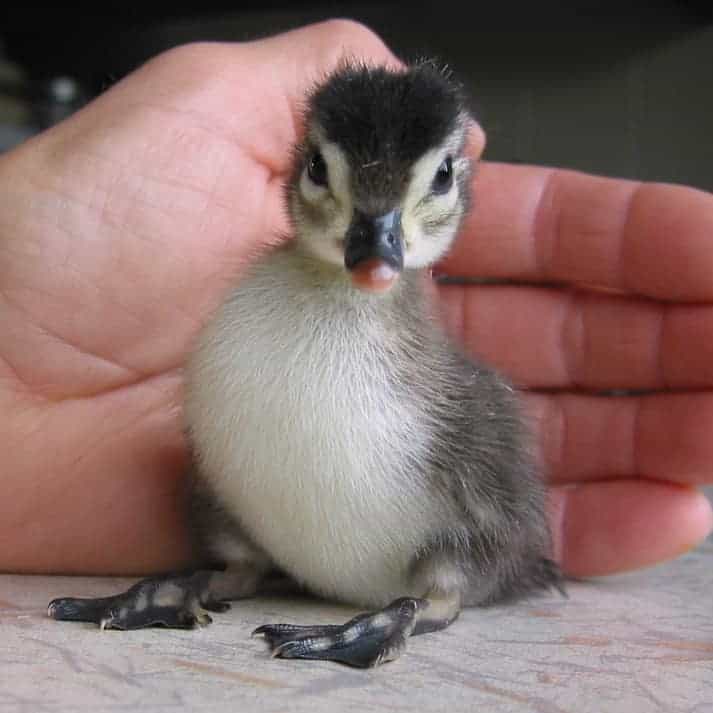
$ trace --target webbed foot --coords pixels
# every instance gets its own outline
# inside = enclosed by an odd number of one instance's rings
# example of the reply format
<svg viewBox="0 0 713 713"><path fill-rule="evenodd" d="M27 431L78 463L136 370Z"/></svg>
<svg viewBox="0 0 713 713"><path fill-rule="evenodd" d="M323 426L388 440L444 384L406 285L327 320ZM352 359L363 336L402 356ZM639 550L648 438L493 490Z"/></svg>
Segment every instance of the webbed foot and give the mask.
<svg viewBox="0 0 713 713"><path fill-rule="evenodd" d="M101 629L135 629L153 626L163 626L173 628L192 628L209 624L212 620L207 611L223 612L231 608L228 603L216 599L211 595L210 582L215 573L210 571L199 571L191 574L148 578L140 581L124 593L104 598L62 598L53 600L48 607L48 616L57 620L93 622L99 625Z"/></svg>
<svg viewBox="0 0 713 713"><path fill-rule="evenodd" d="M252 636L262 636L269 644L273 657L330 660L361 668L373 667L397 658L405 648L406 640L412 633L417 620L418 613L429 605L428 600L412 598L399 598L380 611L360 614L342 625L310 626L296 626L284 624L258 626Z"/></svg>

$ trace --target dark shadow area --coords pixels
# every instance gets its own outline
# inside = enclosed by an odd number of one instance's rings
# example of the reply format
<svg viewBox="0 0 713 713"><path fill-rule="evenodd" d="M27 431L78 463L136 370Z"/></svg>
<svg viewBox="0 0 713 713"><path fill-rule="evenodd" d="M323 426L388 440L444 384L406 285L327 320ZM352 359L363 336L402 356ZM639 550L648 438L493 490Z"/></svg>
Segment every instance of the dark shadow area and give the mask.
<svg viewBox="0 0 713 713"><path fill-rule="evenodd" d="M25 121L40 129L53 123L160 51L191 41L246 41L330 17L351 17L371 26L404 59L433 55L451 66L468 87L475 112L489 134L488 158L569 166L583 170L645 179L675 181L713 190L713 7L710 2L542 2L535 4L508 2L415 2L406 7L398 2L292 2L269 0L258 2L188 4L161 11L132 4L120 9L43 9L27 6L0 14L0 34L6 58L22 70L22 80L10 82L0 74L3 92L33 105ZM74 86L56 85L57 77L71 77Z"/></svg>

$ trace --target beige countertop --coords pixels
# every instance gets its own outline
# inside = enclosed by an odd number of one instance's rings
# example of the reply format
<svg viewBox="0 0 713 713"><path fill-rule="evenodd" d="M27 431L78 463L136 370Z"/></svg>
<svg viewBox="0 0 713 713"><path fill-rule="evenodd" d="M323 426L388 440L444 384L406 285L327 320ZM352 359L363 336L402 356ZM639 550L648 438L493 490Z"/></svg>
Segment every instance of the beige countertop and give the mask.
<svg viewBox="0 0 713 713"><path fill-rule="evenodd" d="M214 624L202 630L99 631L95 625L49 621L45 607L52 597L105 595L125 589L131 580L90 578L0 576L0 713L152 711L265 711L454 711L576 713L713 713L713 540L669 564L632 574L570 585L568 601L554 595L503 607L465 611L450 630L410 639L408 652L399 660L375 670L354 670L332 663L269 659L264 643L250 638L251 629L266 622L341 623L355 611L308 599L265 598L235 603L230 612L214 615Z"/></svg>

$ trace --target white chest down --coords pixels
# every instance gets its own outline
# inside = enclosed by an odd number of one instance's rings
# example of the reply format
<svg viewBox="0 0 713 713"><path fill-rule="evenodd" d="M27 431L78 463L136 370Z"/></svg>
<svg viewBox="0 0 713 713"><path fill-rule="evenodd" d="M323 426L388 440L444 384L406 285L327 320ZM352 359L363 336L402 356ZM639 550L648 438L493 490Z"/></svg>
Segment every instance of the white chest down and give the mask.
<svg viewBox="0 0 713 713"><path fill-rule="evenodd" d="M205 334L191 370L188 409L192 432L200 454L201 472L221 500L251 536L286 572L319 594L365 606L382 606L398 596L423 595L408 589L408 570L416 551L437 528L435 508L414 468L428 443L427 411L412 400L397 399L390 377L390 360L376 328L353 319L339 320L339 312L316 303L325 296L293 294L289 283L269 282L269 298L264 276L249 279L228 303Z"/></svg>

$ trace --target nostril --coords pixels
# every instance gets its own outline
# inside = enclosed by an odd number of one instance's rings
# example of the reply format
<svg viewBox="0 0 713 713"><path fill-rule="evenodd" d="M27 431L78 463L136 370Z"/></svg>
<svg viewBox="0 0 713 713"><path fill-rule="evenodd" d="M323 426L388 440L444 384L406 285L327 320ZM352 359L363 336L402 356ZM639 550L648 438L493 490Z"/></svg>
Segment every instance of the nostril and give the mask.
<svg viewBox="0 0 713 713"><path fill-rule="evenodd" d="M388 244L392 247L396 244L396 239L393 233L389 232L387 235L387 240Z"/></svg>

